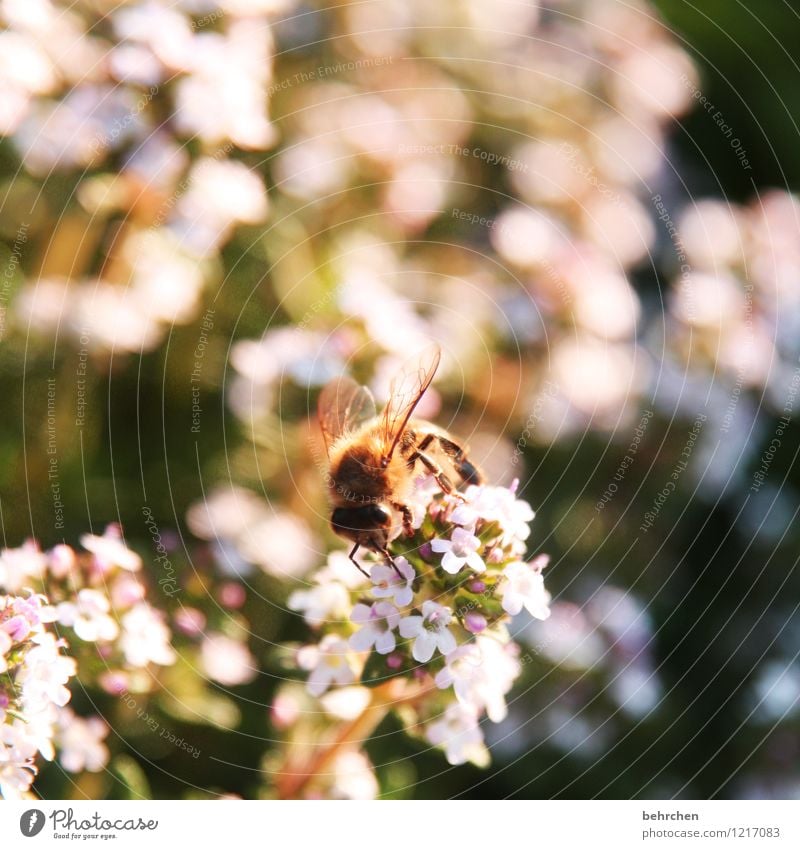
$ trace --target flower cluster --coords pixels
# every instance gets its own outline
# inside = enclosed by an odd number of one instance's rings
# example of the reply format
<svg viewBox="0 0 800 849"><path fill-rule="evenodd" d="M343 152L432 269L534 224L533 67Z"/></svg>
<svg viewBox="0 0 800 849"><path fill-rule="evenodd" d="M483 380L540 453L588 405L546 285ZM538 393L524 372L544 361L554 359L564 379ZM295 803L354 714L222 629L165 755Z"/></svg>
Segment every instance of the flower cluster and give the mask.
<svg viewBox="0 0 800 849"><path fill-rule="evenodd" d="M348 703L370 705L369 694L400 680L406 684L405 696L397 689L387 708L403 706L402 717L410 734L425 737L429 743L443 748L450 764L489 762L480 723L484 717L500 723L507 714L506 697L521 669L517 648L507 628L510 618L525 609L536 618L547 619L550 599L541 574L547 558L539 557L529 564L524 557L534 511L515 494L515 487L469 486L463 494L446 495L431 487L428 475L416 480L414 511L419 523L411 538L401 534L390 546L394 562L362 560L370 579L359 573L341 552L334 553L309 587L290 594L289 607L303 615L308 624L323 635L317 643L301 647L297 654L297 666L308 672L307 691L336 715Z"/></svg>
<svg viewBox="0 0 800 849"><path fill-rule="evenodd" d="M145 600L145 587L136 577L142 565L141 558L124 544L118 526L110 525L103 536L88 534L81 538L84 553L62 544L44 553L32 542L0 552L0 730L3 745L0 755L0 794L7 799L28 791L36 772L35 755L52 761L57 748L61 765L70 772L98 771L108 763L109 753L103 741L109 728L101 717L80 718L67 707L71 695L65 684L80 671L83 686L95 681L108 692L116 695L130 688L142 691L152 686L149 665L170 666L176 658L163 614ZM47 595L34 591L46 585Z"/></svg>
<svg viewBox="0 0 800 849"><path fill-rule="evenodd" d="M65 685L76 672L76 661L61 652L66 643L56 637L50 625L57 616L45 596L28 591L23 595L0 596L0 795L5 799L16 798L29 789L36 772L35 757L40 754L49 761L54 757L54 738L58 732L59 712L70 700L70 693Z"/></svg>
<svg viewBox="0 0 800 849"><path fill-rule="evenodd" d="M115 240L113 259L101 268L73 257L40 280L23 261L21 270L27 275L16 310L37 330L51 333L56 326L80 330L82 348L136 352L157 346L171 324L185 324L196 318L219 252L238 226L263 222L267 213L267 195L262 177L236 158L236 150L265 150L277 139L266 111L272 63L272 42L269 18L281 4L245 3L201 4L204 15L195 17L192 3L131 2L109 10L55 0L36 4L5 3L0 10L2 48L10 61L0 71L7 102L0 116L0 135L7 137L29 177L44 183L56 172L72 172L76 179L75 199L64 212L65 224L88 212L102 229L119 216L126 222Z"/></svg>

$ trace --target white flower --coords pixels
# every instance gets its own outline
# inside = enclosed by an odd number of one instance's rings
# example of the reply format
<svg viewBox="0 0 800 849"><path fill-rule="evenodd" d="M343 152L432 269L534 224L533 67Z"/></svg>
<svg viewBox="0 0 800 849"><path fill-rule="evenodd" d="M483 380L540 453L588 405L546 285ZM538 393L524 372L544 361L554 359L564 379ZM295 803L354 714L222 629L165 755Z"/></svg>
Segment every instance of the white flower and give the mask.
<svg viewBox="0 0 800 849"><path fill-rule="evenodd" d="M395 562L397 570L390 565L380 563L373 565L370 571L370 577L373 585L372 590L373 596L377 598L391 598L398 607L404 607L410 604L413 598L412 584L416 574L414 569L405 557L396 557ZM397 569L402 574L402 578L398 574Z"/></svg>
<svg viewBox="0 0 800 849"><path fill-rule="evenodd" d="M511 688L520 670L519 663L499 641L487 636L476 638L474 643L460 647L446 658L446 665L436 676L435 683L442 690L452 685L458 701L464 706L477 713L485 709L489 718L494 722L501 722L508 713L504 697Z"/></svg>
<svg viewBox="0 0 800 849"><path fill-rule="evenodd" d="M477 552L481 545L480 541L471 531L461 527L457 527L453 531L450 541L438 538L431 540L431 546L434 552L439 553L445 552L441 565L444 570L450 574L457 574L465 564L470 566L475 572L484 572L486 567L481 557Z"/></svg>
<svg viewBox="0 0 800 849"><path fill-rule="evenodd" d="M437 648L445 656L456 649L457 644L454 636L447 626L453 617L450 609L430 600L426 600L422 607L422 615L414 615L404 618L400 621L399 628L401 636L407 639L414 639L412 650L412 655L419 663L427 663L432 657Z"/></svg>
<svg viewBox="0 0 800 849"><path fill-rule="evenodd" d="M551 598L544 586L544 581L540 569L534 565L521 562L511 562L503 571L503 575L506 580L502 586L502 606L505 612L513 616L518 614L524 606L533 617L545 621L550 615L549 603Z"/></svg>
<svg viewBox="0 0 800 849"><path fill-rule="evenodd" d="M201 648L201 656L204 668L209 677L224 685L233 686L249 682L254 679L258 671L255 659L247 647L242 641L233 639L221 633L211 633L204 638Z"/></svg>
<svg viewBox="0 0 800 849"><path fill-rule="evenodd" d="M355 605L350 617L351 621L363 626L350 637L349 642L350 647L357 651L367 651L374 646L376 651L383 655L388 654L395 649L396 641L394 630L400 622L400 616L398 611L390 602L380 601L371 605L359 604Z"/></svg>
<svg viewBox="0 0 800 849"><path fill-rule="evenodd" d="M426 735L429 742L444 748L447 761L453 765L459 765L470 761L479 766L488 766L489 755L483 741L483 736L478 724L475 713L457 703L450 703L441 718L428 725Z"/></svg>
<svg viewBox="0 0 800 849"><path fill-rule="evenodd" d="M181 77L176 84L175 122L179 131L190 137L199 136L204 143L221 146L228 138L237 146L249 149L264 149L274 141L275 133L265 114L266 88L270 65L269 37L266 30L247 21L241 21L228 26L226 35L212 32L203 33L193 39L191 46L191 73Z"/></svg>
<svg viewBox="0 0 800 849"><path fill-rule="evenodd" d="M535 514L529 504L524 500L516 498L517 479L515 480L509 489L499 488L498 496L499 504L499 520L505 531L512 537L523 542L530 534L529 523L535 518Z"/></svg>
<svg viewBox="0 0 800 849"><path fill-rule="evenodd" d="M378 794L379 786L368 758L364 753L350 749L346 749L337 755L331 766L333 775L333 785L331 791L331 798L340 799L373 800Z"/></svg>
<svg viewBox="0 0 800 849"><path fill-rule="evenodd" d="M128 609L138 602L143 600L145 596L145 587L134 574L124 573L119 573L111 583L110 594L115 610L119 611Z"/></svg>
<svg viewBox="0 0 800 849"><path fill-rule="evenodd" d="M109 760L109 750L103 742L109 731L107 724L97 715L86 719L76 716L68 707L60 712L58 729L56 733L56 744L60 750L59 759L61 764L67 771L75 773L84 771L97 772L103 769Z"/></svg>
<svg viewBox="0 0 800 849"><path fill-rule="evenodd" d="M70 691L64 686L76 672L76 661L72 658L60 654L59 649L64 644L49 633L41 633L34 636L34 644L25 655L24 662L17 673L16 682L22 686L22 703L24 710L34 713L51 705L63 706L70 700Z"/></svg>
<svg viewBox="0 0 800 849"><path fill-rule="evenodd" d="M22 641L33 631L40 632L42 624L56 621L56 613L54 608L50 606L46 597L40 594L31 594L25 597L17 596L10 599L10 603L6 600L5 610L10 610L12 615L3 624L3 629L16 641Z"/></svg>
<svg viewBox="0 0 800 849"><path fill-rule="evenodd" d="M360 570L355 567L347 554L339 549L330 553L326 565L317 572L315 580L321 583L331 581L337 581L350 590L360 589L366 582L366 577ZM362 568L367 569L368 565L361 561ZM360 556L356 555L356 560L360 561Z"/></svg>
<svg viewBox="0 0 800 849"><path fill-rule="evenodd" d="M95 562L103 573L109 571L115 566L128 571L137 571L141 569L142 562L139 555L127 548L122 539L121 533L118 526L112 524L107 527L103 536L99 536L88 534L81 536L80 541L82 546L94 555Z"/></svg>
<svg viewBox="0 0 800 849"><path fill-rule="evenodd" d="M170 632L164 623L162 614L143 601L139 603L124 615L122 619L123 632L119 643L128 663L136 667L145 667L151 662L161 665L171 665L177 657L170 644Z"/></svg>
<svg viewBox="0 0 800 849"><path fill-rule="evenodd" d="M354 685L330 691L322 696L320 700L327 714L338 719L351 721L362 715L369 705L372 696L370 688L358 685Z"/></svg>
<svg viewBox="0 0 800 849"><path fill-rule="evenodd" d="M433 475L427 474L416 479L414 487L411 494L406 502L412 513L412 526L415 530L420 528L424 520L429 507L433 498L442 491Z"/></svg>
<svg viewBox="0 0 800 849"><path fill-rule="evenodd" d="M332 634L325 636L317 646L304 646L298 653L298 663L302 669L311 670L306 687L313 696L321 696L333 683L342 685L351 684L356 680L354 661L350 647L344 639Z"/></svg>
<svg viewBox="0 0 800 849"><path fill-rule="evenodd" d="M6 631L0 629L0 673L4 672L8 669L6 655L13 645L13 641Z"/></svg>
<svg viewBox="0 0 800 849"><path fill-rule="evenodd" d="M22 763L33 759L37 753L38 749L37 743L29 731L27 722L16 718L12 723L0 726L0 744L8 750L8 756L13 760Z"/></svg>
<svg viewBox="0 0 800 849"><path fill-rule="evenodd" d="M510 488L485 486L469 486L464 494L464 503L458 505L451 515L451 520L457 524L473 528L479 519L488 522L498 522L504 531L512 540L523 541L530 535L529 522L536 516L527 501L515 498L516 480Z"/></svg>
<svg viewBox="0 0 800 849"><path fill-rule="evenodd" d="M0 745L0 796L6 800L22 798L22 794L30 789L36 770L32 762L20 761L14 758L12 750Z"/></svg>
<svg viewBox="0 0 800 849"><path fill-rule="evenodd" d="M495 521L499 513L498 487L470 485L462 495L463 501L456 506L450 517L453 522L459 525L473 529L479 520Z"/></svg>
<svg viewBox="0 0 800 849"><path fill-rule="evenodd" d="M34 712L26 710L24 720L24 732L28 743L48 761L52 761L54 754L53 739L60 709L56 705L51 703Z"/></svg>
<svg viewBox="0 0 800 849"><path fill-rule="evenodd" d="M258 223L267 216L267 195L261 177L239 161L208 157L197 160L191 171L188 190L180 197L169 227L178 237L182 248L195 255L204 256L212 255L218 247L228 241L236 223ZM186 264L184 274L191 274L191 267ZM194 271L201 285L203 276ZM193 287L196 293L200 294L200 287Z"/></svg>
<svg viewBox="0 0 800 849"><path fill-rule="evenodd" d="M346 617L351 605L350 594L347 588L337 581L329 581L317 584L306 590L296 590L289 596L288 607L292 610L303 612L305 621L311 626L316 628L333 619L340 619ZM351 564L350 569L357 572Z"/></svg>
<svg viewBox="0 0 800 849"><path fill-rule="evenodd" d="M54 578L58 579L65 578L75 567L77 561L74 550L70 546L63 544L59 544L49 551L49 569Z"/></svg>
<svg viewBox="0 0 800 849"><path fill-rule="evenodd" d="M3 549L0 555L0 586L6 593L15 593L31 581L42 577L47 565L47 558L33 541L28 541L20 547L15 549Z"/></svg>
<svg viewBox="0 0 800 849"><path fill-rule="evenodd" d="M61 602L56 609L59 623L72 628L80 639L90 642L94 642L98 640L109 641L115 639L119 632L118 624L107 614L111 607L108 598L99 591L91 589L83 589L78 592L75 602Z"/></svg>

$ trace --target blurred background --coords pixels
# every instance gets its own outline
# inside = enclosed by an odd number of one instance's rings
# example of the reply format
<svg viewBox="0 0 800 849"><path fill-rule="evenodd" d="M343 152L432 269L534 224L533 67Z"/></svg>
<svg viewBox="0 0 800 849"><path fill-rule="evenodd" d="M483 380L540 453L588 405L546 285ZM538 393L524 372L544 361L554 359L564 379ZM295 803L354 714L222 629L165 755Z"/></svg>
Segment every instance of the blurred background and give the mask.
<svg viewBox="0 0 800 849"><path fill-rule="evenodd" d="M800 266L797 44L800 16L791 3L582 0L375 0L331 5L280 0L148 0L144 2L2 0L0 44L0 393L3 399L0 466L3 545L11 550L33 537L44 550L117 522L149 574L153 600L167 615L179 661L160 674L138 704L201 755L157 739L87 664L72 692L75 711L101 714L109 726L110 770L76 776L47 765L35 785L44 797L267 795L290 720L276 706L286 645L309 639L307 625L287 608L287 598L339 543L328 531L324 486L314 455L316 395L328 378L347 370L385 399L389 378L407 352L434 338L445 356L424 413L467 441L496 484L514 480L536 511L529 553L547 552L554 614L545 623L521 619L511 628L530 660L509 699L510 716L492 731L490 768L452 767L387 719L367 746L382 797L795 798L800 795L797 416L800 409ZM159 594L158 536L180 592Z"/></svg>

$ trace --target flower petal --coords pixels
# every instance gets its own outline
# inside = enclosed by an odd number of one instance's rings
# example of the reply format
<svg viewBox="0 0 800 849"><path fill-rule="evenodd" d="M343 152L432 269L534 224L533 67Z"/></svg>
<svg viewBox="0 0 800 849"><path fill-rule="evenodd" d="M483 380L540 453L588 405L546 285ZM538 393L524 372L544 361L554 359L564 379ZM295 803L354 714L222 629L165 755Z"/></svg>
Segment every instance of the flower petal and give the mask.
<svg viewBox="0 0 800 849"><path fill-rule="evenodd" d="M365 626L351 635L348 642L350 647L356 651L365 651L370 649L376 641L377 632L373 627Z"/></svg>
<svg viewBox="0 0 800 849"><path fill-rule="evenodd" d="M444 555L441 565L444 570L450 574L457 574L463 566L464 562L464 558L458 557L451 551L447 551Z"/></svg>
<svg viewBox="0 0 800 849"><path fill-rule="evenodd" d="M455 637L449 629L445 628L438 632L437 637L438 648L443 655L447 655L457 648L457 643Z"/></svg>
<svg viewBox="0 0 800 849"><path fill-rule="evenodd" d="M351 613L350 618L351 621L357 624L363 624L369 622L371 618L371 606L361 603L355 605Z"/></svg>
<svg viewBox="0 0 800 849"><path fill-rule="evenodd" d="M418 615L412 615L401 620L399 626L399 631L402 637L408 639L413 638L418 636L422 630L423 618Z"/></svg>
<svg viewBox="0 0 800 849"><path fill-rule="evenodd" d="M391 630L387 630L379 635L375 643L375 648L378 653L382 655L388 654L394 650L396 646L396 639L394 634Z"/></svg>
<svg viewBox="0 0 800 849"><path fill-rule="evenodd" d="M419 635L414 642L412 650L412 655L415 660L421 663L427 663L432 657L436 647L437 639L436 635L423 630Z"/></svg>

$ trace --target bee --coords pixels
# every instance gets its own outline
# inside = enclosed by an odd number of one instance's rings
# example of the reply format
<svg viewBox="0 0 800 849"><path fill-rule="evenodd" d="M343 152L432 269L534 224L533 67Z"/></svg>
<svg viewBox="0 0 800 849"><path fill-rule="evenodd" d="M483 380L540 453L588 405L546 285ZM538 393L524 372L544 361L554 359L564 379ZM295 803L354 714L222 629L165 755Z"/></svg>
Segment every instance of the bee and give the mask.
<svg viewBox="0 0 800 849"><path fill-rule="evenodd" d="M430 473L444 494L457 492L451 474L464 483L482 483L483 475L468 458L465 451L445 430L423 420L412 420L412 414L432 381L440 362L441 354L439 346L432 346L417 357L409 360L391 382L389 400L379 417L371 391L345 375L334 379L323 388L318 401L318 416L329 463L327 482L332 509L331 526L334 533L354 543L349 558L366 575L354 557L361 547L380 554L399 571L388 550L389 543L401 534L414 535L412 512L407 503L417 475L423 469Z"/></svg>

